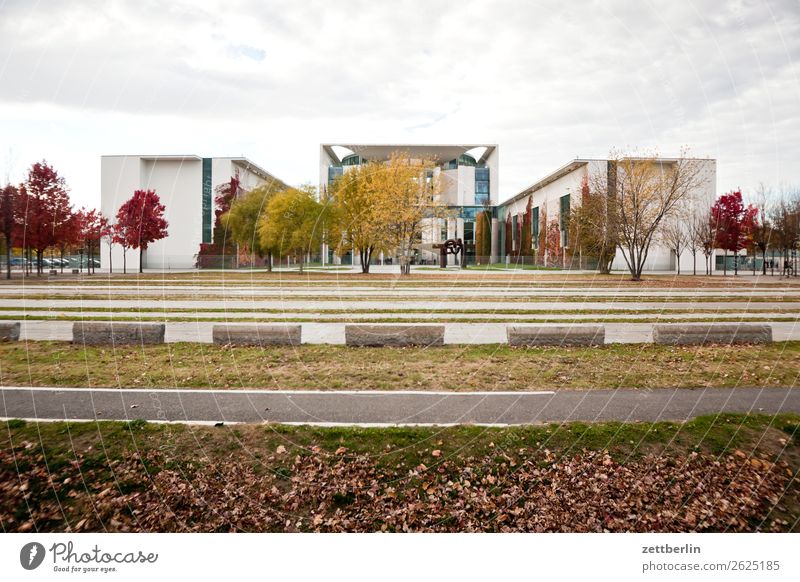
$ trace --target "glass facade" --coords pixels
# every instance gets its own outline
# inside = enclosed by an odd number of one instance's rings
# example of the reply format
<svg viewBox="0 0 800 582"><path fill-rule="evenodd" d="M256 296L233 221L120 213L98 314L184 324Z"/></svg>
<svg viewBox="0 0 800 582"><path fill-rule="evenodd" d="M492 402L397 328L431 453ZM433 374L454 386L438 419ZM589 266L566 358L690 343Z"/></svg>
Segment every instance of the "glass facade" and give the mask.
<svg viewBox="0 0 800 582"><path fill-rule="evenodd" d="M456 169L460 166L467 166L474 167L479 166L475 159L471 156L467 154L463 154L458 158L450 161L446 163L442 168L448 170Z"/></svg>
<svg viewBox="0 0 800 582"><path fill-rule="evenodd" d="M360 165L363 161L360 155L356 154L352 154L345 157L342 161L342 165L345 166Z"/></svg>
<svg viewBox="0 0 800 582"><path fill-rule="evenodd" d="M202 158L202 202L201 206L202 210L202 242L209 245L212 241L213 211L212 180L212 158Z"/></svg>
<svg viewBox="0 0 800 582"><path fill-rule="evenodd" d="M336 180L339 177L343 175L343 166L331 165L328 169L328 183L330 184Z"/></svg>
<svg viewBox="0 0 800 582"><path fill-rule="evenodd" d="M475 204L484 204L489 202L490 198L490 183L489 181L490 177L489 168L482 167L475 167Z"/></svg>

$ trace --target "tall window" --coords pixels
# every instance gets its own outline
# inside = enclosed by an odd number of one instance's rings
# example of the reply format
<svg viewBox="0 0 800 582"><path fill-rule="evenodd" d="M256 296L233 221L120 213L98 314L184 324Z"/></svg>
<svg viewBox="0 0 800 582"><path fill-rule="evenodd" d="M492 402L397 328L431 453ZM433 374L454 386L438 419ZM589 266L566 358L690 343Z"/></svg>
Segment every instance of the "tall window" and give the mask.
<svg viewBox="0 0 800 582"><path fill-rule="evenodd" d="M532 219L531 223L532 233L532 242L533 248L538 248L539 244L540 229L539 218L539 206L532 208Z"/></svg>
<svg viewBox="0 0 800 582"><path fill-rule="evenodd" d="M464 239L463 241L465 244L470 243L474 243L475 239L474 234L474 227L475 223L472 221L464 221Z"/></svg>
<svg viewBox="0 0 800 582"><path fill-rule="evenodd" d="M342 176L343 172L343 167L336 165L331 165L328 169L328 183L330 184L334 182L338 177Z"/></svg>
<svg viewBox="0 0 800 582"><path fill-rule="evenodd" d="M212 158L202 158L202 243L207 244L212 242L213 235L212 231L213 217L212 174Z"/></svg>
<svg viewBox="0 0 800 582"><path fill-rule="evenodd" d="M475 204L481 205L488 202L490 198L490 179L489 168L481 167L475 167Z"/></svg>
<svg viewBox="0 0 800 582"><path fill-rule="evenodd" d="M515 214L512 218L512 250L517 252L518 246L518 218Z"/></svg>
<svg viewBox="0 0 800 582"><path fill-rule="evenodd" d="M559 226L561 234L561 246L564 248L568 247L569 240L568 237L568 231L570 208L570 195L568 194L560 197L560 209Z"/></svg>

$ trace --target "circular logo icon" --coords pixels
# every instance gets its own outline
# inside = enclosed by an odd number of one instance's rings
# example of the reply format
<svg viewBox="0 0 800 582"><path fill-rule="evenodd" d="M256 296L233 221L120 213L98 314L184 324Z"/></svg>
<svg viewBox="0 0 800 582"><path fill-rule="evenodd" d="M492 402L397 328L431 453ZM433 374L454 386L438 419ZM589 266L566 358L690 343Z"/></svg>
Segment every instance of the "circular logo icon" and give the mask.
<svg viewBox="0 0 800 582"><path fill-rule="evenodd" d="M37 542L30 542L23 546L20 552L20 562L23 568L27 570L33 570L40 566L45 557L45 549L43 545Z"/></svg>

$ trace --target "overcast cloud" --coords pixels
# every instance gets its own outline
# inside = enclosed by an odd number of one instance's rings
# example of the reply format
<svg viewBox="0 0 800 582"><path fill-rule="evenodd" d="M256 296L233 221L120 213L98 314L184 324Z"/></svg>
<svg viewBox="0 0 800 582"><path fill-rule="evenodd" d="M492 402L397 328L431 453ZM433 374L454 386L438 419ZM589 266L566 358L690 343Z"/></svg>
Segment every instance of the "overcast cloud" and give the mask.
<svg viewBox="0 0 800 582"><path fill-rule="evenodd" d="M611 149L653 149L670 156L686 145L696 155L718 159L718 191L800 183L800 3L796 0L777 2L671 1L667 2L413 1L287 1L227 0L223 2L137 1L0 1L0 177L19 182L30 163L45 157L66 177L79 204L99 205L99 155L129 153L193 153L205 156L244 155L286 181L297 184L316 180L320 142L499 143L502 200L575 157L605 157Z"/></svg>

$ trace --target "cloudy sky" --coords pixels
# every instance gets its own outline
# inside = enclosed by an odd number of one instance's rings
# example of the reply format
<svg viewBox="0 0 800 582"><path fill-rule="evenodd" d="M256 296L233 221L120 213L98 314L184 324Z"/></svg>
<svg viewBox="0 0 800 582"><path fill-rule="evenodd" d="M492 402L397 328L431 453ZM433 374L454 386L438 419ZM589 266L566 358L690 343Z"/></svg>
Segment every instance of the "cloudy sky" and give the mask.
<svg viewBox="0 0 800 582"><path fill-rule="evenodd" d="M0 0L0 180L20 181L30 163L45 157L66 177L78 204L99 205L100 154L155 154L244 155L289 183L313 182L317 177L319 142L447 143L499 143L501 200L576 157L605 157L612 148L674 154L685 145L696 155L718 159L718 192L740 187L748 192L762 182L774 187L800 183L800 4L799 0L723 2L711 0L556 2L532 0L505 1L316 1L225 0L221 2Z"/></svg>

